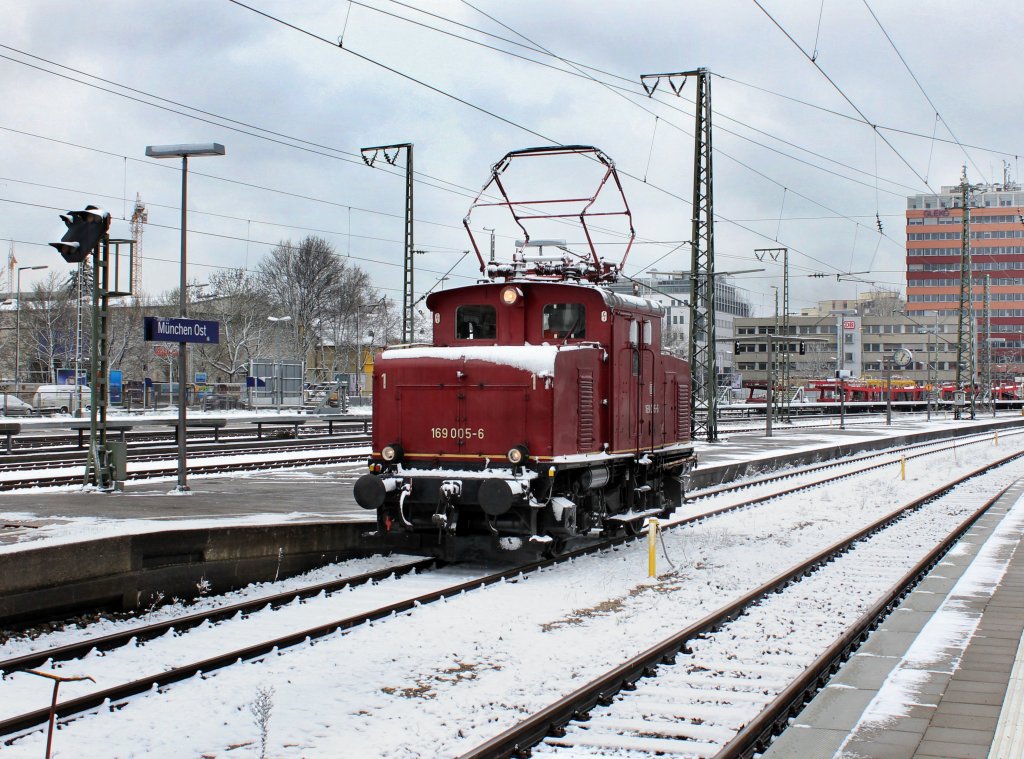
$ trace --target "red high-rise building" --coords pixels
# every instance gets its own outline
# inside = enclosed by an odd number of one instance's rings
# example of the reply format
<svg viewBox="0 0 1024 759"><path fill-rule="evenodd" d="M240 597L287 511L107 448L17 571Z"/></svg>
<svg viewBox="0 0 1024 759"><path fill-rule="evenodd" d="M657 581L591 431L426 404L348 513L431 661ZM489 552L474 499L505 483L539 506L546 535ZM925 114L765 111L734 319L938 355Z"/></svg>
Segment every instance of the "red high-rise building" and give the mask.
<svg viewBox="0 0 1024 759"><path fill-rule="evenodd" d="M977 323L978 371L982 372L986 345L992 348L991 370L994 380L1024 375L1024 214L1024 192L1017 183L1008 182L984 186L971 194L970 228L974 309ZM908 197L907 222L907 313L936 312L943 314L959 310L962 222L962 198L960 186L944 186L939 193ZM985 276L989 278L989 298L990 335L983 317Z"/></svg>

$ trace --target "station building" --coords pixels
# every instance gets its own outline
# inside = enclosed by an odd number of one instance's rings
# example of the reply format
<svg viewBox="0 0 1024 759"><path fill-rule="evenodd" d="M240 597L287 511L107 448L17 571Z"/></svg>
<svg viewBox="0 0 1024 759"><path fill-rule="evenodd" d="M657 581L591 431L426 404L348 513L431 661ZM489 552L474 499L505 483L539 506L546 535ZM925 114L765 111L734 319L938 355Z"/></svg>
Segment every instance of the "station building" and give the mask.
<svg viewBox="0 0 1024 759"><path fill-rule="evenodd" d="M908 313L905 302L898 294L888 291L874 291L857 299L821 301L815 306L789 316L790 351L780 350L773 356L774 365L773 374L777 377L784 362L788 361L791 386L803 385L810 380L833 378L838 370L853 378L884 379L896 350L903 348L911 351L914 358L912 365L893 374L893 378L913 380L921 384L950 382L955 378L958 322L955 312L921 311ZM763 382L768 379L768 344L739 341L733 347L736 352L735 369L744 381ZM736 317L734 324L736 337L782 333L775 317ZM798 353L802 341L805 353Z"/></svg>

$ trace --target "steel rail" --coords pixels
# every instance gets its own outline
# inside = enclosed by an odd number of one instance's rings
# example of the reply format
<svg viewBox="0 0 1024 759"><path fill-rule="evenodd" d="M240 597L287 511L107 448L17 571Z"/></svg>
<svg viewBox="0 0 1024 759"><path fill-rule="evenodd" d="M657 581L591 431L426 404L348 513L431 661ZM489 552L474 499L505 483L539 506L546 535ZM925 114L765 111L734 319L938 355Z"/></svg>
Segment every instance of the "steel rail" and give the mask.
<svg viewBox="0 0 1024 759"><path fill-rule="evenodd" d="M101 636L34 652L0 661L0 670L4 675L41 666L50 661L64 661L84 656L92 651L107 651L126 645L130 642L151 640L172 630L186 630L207 622L217 622L240 613L250 613L266 608L276 608L300 599L306 599L322 593L332 593L342 589L403 575L437 566L439 561L430 558L406 564L297 588L268 596L264 596L127 629Z"/></svg>
<svg viewBox="0 0 1024 759"><path fill-rule="evenodd" d="M234 472L277 469L296 468L358 462L366 459L365 455L347 454L286 460L282 461L254 461L217 464L189 464L189 475L216 474L225 474ZM72 475L62 475L27 477L19 480L9 480L0 482L0 492L31 487L49 487L77 485L82 483L81 473ZM165 470L153 470L129 472L126 480L137 481L165 477L174 472L173 467Z"/></svg>
<svg viewBox="0 0 1024 759"><path fill-rule="evenodd" d="M811 557L715 612L692 624L539 711L505 731L461 755L461 759L495 759L523 755L549 735L562 735L567 722L584 718L595 705L608 705L619 691L632 689L639 678L656 675L657 667L663 663L672 663L679 651L688 652L687 643L701 635L715 631L741 615L747 607L801 579L867 537L883 529L906 514L944 495L957 486L1023 457L1024 452L1017 452L962 476L905 505ZM757 721L757 731L752 723L741 753L719 754L720 758L753 755L768 726L782 722L795 700L791 697L786 705L779 705L772 715ZM953 532L958 537L997 500L993 498ZM885 607L890 609L909 588L887 594ZM853 643L864 634L865 627L851 637L845 648L848 653ZM820 670L813 675L804 674L808 683L823 677ZM954 541L948 538L941 545L951 546ZM835 662L837 657L833 656L828 661Z"/></svg>
<svg viewBox="0 0 1024 759"><path fill-rule="evenodd" d="M831 646L824 652L789 686L715 755L715 759L749 758L765 750L772 739L781 733L790 719L824 686L839 667L865 641L872 630L899 605L973 525L1017 483L1012 483L991 498L964 520L910 570L881 598L869 609Z"/></svg>
<svg viewBox="0 0 1024 759"><path fill-rule="evenodd" d="M21 435L13 437L12 448L22 453L37 452L41 449L64 449L79 450L74 430L58 433L25 435L28 429L23 428ZM175 441L175 432L172 426L165 427L150 420L141 420L140 424L137 428L125 431L125 439L129 444L164 443ZM352 421L333 421L333 427L341 433L352 433L367 434L368 421L353 417ZM310 417L311 425L300 427L299 438L312 438L328 434L325 430L331 427L327 422L319 422L318 417ZM219 429L218 436L222 438L255 438L255 434L247 427L227 425ZM186 433L189 440L208 438L213 435L213 429L192 429ZM15 420L19 417L5 417L0 414L0 420Z"/></svg>
<svg viewBox="0 0 1024 759"><path fill-rule="evenodd" d="M344 631L369 622L409 611L419 606L532 573L572 557L596 551L606 546L584 548L556 559L545 559L491 574L368 611L249 646L99 691L58 704L56 708L56 716L61 719L91 711L106 704L112 710L120 708L122 701L131 696L181 681L200 673L206 673L244 661L255 659L277 650L304 644L339 631ZM50 707L35 710L4 720L0 720L0 736L18 735L4 740L7 746L27 731L49 722ZM626 538L617 538L614 543L625 542Z"/></svg>
<svg viewBox="0 0 1024 759"><path fill-rule="evenodd" d="M284 439L259 439L252 437L242 440L221 441L189 439L189 455L206 456L237 452L260 451L266 449L339 447L369 444L372 436L359 432L336 435L326 439L319 436L306 436ZM50 448L38 448L0 458L0 471L26 467L53 468L55 463L84 463L88 451L84 448L62 446ZM156 459L172 454L175 449L173 441L145 442L133 441L127 452L129 461L145 460L149 457Z"/></svg>
<svg viewBox="0 0 1024 759"><path fill-rule="evenodd" d="M683 503L689 503L724 494L782 481L809 474L863 461L899 455L892 448L863 454L851 458L835 459L790 470L786 470L757 479L708 488L696 491L684 499ZM980 444L993 439L992 431L975 433L961 437L947 438L902 445L894 449L898 451L908 451L946 443L945 447L929 451L924 451L903 457L908 461L943 452L962 446ZM899 459L893 459L849 472L851 476L896 463ZM1006 432L1004 439L1024 435L1024 430ZM793 491L783 491L779 494L786 495ZM823 483L830 481L834 478L826 478ZM772 495L766 498L777 497Z"/></svg>
<svg viewBox="0 0 1024 759"><path fill-rule="evenodd" d="M215 440L212 432L193 431L188 434L188 445L199 450L221 446L227 447L243 445L258 448L264 445L322 445L329 441L342 441L354 438L370 440L370 433L360 430L340 430L329 436L325 433L304 434L288 438L258 437L249 430L227 431L221 429L218 434L221 440ZM87 451L76 442L62 443L58 445L43 445L23 447L14 446L14 453L0 455L0 466L14 464L30 464L36 461L52 461L56 458L68 459L83 458ZM176 445L173 437L148 435L144 437L127 437L129 456L172 449Z"/></svg>

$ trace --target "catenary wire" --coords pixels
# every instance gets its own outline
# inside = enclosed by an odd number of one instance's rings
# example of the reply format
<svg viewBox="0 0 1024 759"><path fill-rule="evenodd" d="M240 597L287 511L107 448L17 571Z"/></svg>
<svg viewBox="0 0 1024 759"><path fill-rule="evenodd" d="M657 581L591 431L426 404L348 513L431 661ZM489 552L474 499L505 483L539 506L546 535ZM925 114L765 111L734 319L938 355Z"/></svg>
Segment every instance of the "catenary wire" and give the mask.
<svg viewBox="0 0 1024 759"><path fill-rule="evenodd" d="M812 64L851 107L857 112L864 124L870 127L877 135L878 129L876 125L868 119L860 109L845 92L797 42L790 34L764 7L758 0L751 0L784 35ZM879 136L893 152L930 191L935 192L928 182L912 165L903 155L883 134Z"/></svg>

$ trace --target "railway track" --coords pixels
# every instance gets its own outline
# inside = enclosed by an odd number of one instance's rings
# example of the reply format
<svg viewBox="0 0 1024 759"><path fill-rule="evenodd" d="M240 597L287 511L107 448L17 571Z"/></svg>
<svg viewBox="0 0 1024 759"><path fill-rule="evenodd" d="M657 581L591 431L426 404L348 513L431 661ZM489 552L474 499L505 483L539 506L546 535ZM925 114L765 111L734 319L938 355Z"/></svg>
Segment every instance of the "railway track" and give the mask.
<svg viewBox="0 0 1024 759"><path fill-rule="evenodd" d="M179 634L200 625L216 623L238 615L248 615L263 609L275 609L322 594L329 594L345 589L430 569L439 563L433 559L422 559L398 565L329 581L300 586L286 591L219 606L142 625L135 625L119 631L99 636L90 636L78 641L0 660L0 672L6 677L14 673L41 666L48 662L61 662L84 657L91 652L107 652L132 643L146 642L172 631Z"/></svg>
<svg viewBox="0 0 1024 759"><path fill-rule="evenodd" d="M316 446L305 456L274 460L240 461L219 462L206 464L196 462L197 455L189 453L188 475L211 474L224 474L271 469L291 469L312 466L326 466L355 463L367 459L365 454L318 454L314 452L325 448L336 449L340 447L336 444L329 446ZM22 476L0 480L0 492L22 490L29 488L53 488L75 486L82 483L83 475L81 471L75 474L47 474L45 469L37 472L27 472ZM128 480L133 481L170 476L175 472L176 461L168 456L155 461L157 466L128 472ZM294 453L295 449L283 448L258 450L261 455L275 453ZM246 451L233 451L228 453L209 453L209 457L246 455Z"/></svg>
<svg viewBox="0 0 1024 759"><path fill-rule="evenodd" d="M8 456L0 449L0 461L9 461L12 456L34 452L45 454L54 451L71 451L82 450L77 441L77 431L28 433L24 427L22 433L14 437L12 443L13 452ZM157 444L174 445L177 438L173 420L167 420L163 425L148 419L141 421L139 428L125 432L125 439L130 448L134 445ZM369 419L354 418L351 422L334 422L329 426L325 423L318 423L317 417L310 417L313 423L299 428L299 438L317 437L328 434L327 430L336 429L338 434L346 432L367 434L371 426ZM252 429L244 426L225 426L218 430L218 438L250 440L257 438ZM210 439L214 436L211 430L193 429L187 431L186 437L190 442ZM0 417L1 420L19 421L16 417ZM112 435L121 433L107 433Z"/></svg>
<svg viewBox="0 0 1024 759"><path fill-rule="evenodd" d="M631 658L463 755L464 759L557 754L568 748L573 756L597 755L615 750L638 756L663 755L750 757L764 751L792 715L822 687L841 664L980 517L995 504L1008 487L1001 489L976 509L977 489L960 487L991 472L993 468L1024 458L1022 451L978 469L912 501L777 576L738 599ZM841 588L842 603L834 602Z"/></svg>
<svg viewBox="0 0 1024 759"><path fill-rule="evenodd" d="M238 441L190 440L188 446L188 458L273 453L305 450L312 451L331 448L370 446L370 436L360 433L337 435L328 438L314 438L308 437L255 439L251 437ZM76 448L72 450L58 449L10 456L0 459L0 472L21 471L36 469L52 469L58 466L85 466L86 450ZM177 456L177 445L160 442L160 444L136 445L128 450L128 463L174 460Z"/></svg>
<svg viewBox="0 0 1024 759"><path fill-rule="evenodd" d="M306 645L308 641L341 630L347 630L371 620L389 617L417 607L510 580L514 583L529 573L594 552L607 550L635 539L628 537L619 537L572 552L561 557L471 578L462 582L441 587L360 613L336 619L270 639L251 643L242 648L205 657L200 661L183 663L146 677L140 678L65 702L59 707L58 715L64 718L99 708L105 704L111 709L118 709L127 698L155 687L160 688L200 672L205 673L228 666L240 660L250 660L289 646ZM0 735L13 736L10 741L39 725L46 716L46 710L38 709L31 712L10 717L0 723ZM55 656L81 656L84 650L95 646L85 641L80 648L70 653L39 652L18 662L0 664L0 668L38 666L42 656L51 661ZM826 551L814 559L805 563L785 576L796 576L810 571L811 567L826 561ZM715 618L720 623L728 617L736 616L744 605L733 604ZM676 527L708 519L710 515L702 514L678 520ZM846 543L856 542L879 527L872 525L847 539ZM906 506L886 518L891 521L899 518L899 514L918 507ZM964 481L992 468L990 464L958 480ZM791 579L777 579L771 584L777 590L789 583ZM1003 463L1022 457L1023 453L1016 453L999 461ZM802 485L799 489L821 487L821 481ZM936 492L918 500L922 504L936 497ZM764 499L754 499L740 507L747 507ZM622 681L629 684L637 679L631 675ZM609 690L599 688L603 701ZM641 665L639 671L649 670L652 664ZM514 745L524 745L521 738L514 738ZM580 711L577 707L569 712L570 717ZM630 665L632 674L638 665ZM834 548L831 555L842 549ZM844 473L835 478L850 476ZM556 723L548 720L548 727Z"/></svg>
<svg viewBox="0 0 1024 759"><path fill-rule="evenodd" d="M119 709L129 697L242 662L258 658L274 651L307 644L325 636L408 611L419 606L516 578L525 573L549 566L559 560L549 559L496 572L477 574L468 579L453 583L441 580L429 591L403 596L397 601L267 639L239 648L224 650L198 661L192 661L63 702L57 707L56 717L64 719L107 705L112 710ZM59 663L82 658L93 652L109 652L172 632L187 631L203 624L270 607L277 608L291 604L297 600L359 584L366 584L397 573L393 567L378 572L207 611L76 643L38 651L0 661L4 682L9 682L20 673L48 662ZM0 719L0 735L8 746L26 732L45 724L49 718L49 706ZM436 562L431 559L409 565L402 575L434 566Z"/></svg>
<svg viewBox="0 0 1024 759"><path fill-rule="evenodd" d="M987 444L999 438L991 432L982 432L948 439L927 441L903 445L895 450L880 450L806 466L783 470L760 477L755 477L736 482L690 491L684 499L684 504L764 486L772 486L781 482L839 468L854 467L844 476L852 476L905 461L911 461L940 452L956 450L970 445ZM1024 430L1008 430L1000 436L1005 441L1024 436ZM791 491L773 491L767 498L785 495ZM859 462L873 462L865 467L858 467ZM824 484L835 479L830 477L820 481ZM791 492L795 492L807 486L802 486Z"/></svg>

